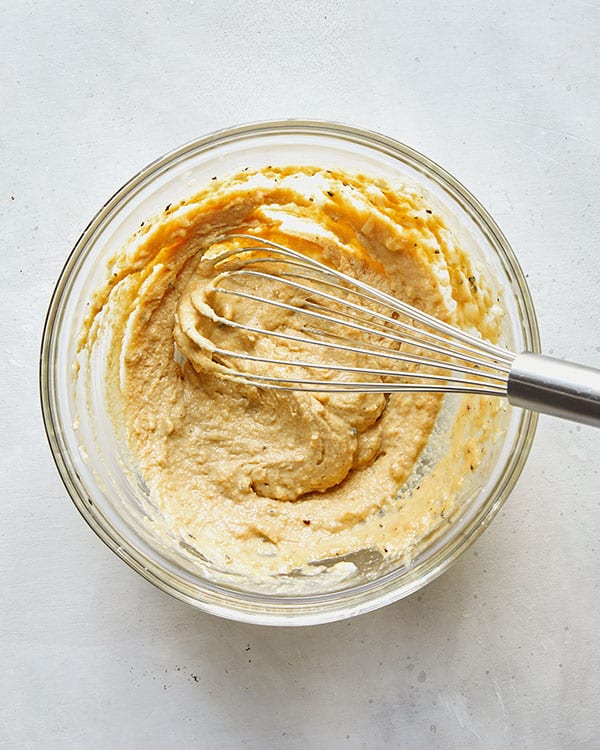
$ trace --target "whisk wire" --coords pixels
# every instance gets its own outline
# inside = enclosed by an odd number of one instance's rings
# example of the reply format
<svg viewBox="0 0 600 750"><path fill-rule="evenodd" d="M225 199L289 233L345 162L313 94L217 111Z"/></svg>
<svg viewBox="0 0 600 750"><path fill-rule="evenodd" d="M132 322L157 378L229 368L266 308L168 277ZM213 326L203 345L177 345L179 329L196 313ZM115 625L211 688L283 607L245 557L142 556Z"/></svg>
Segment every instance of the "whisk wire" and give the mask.
<svg viewBox="0 0 600 750"><path fill-rule="evenodd" d="M350 339L318 329L308 329L315 335L333 337L351 342L347 345L337 344L331 341L319 341L318 345L326 348L372 356L428 367L442 368L471 375L473 369L450 361L445 362L435 359L388 349L371 344L367 347L359 345ZM328 323L332 321L342 322L330 315L326 315L315 310L307 310L294 305L252 294L223 288L220 292L292 312L304 314ZM282 331L272 330L241 323L216 315L215 322L261 335L266 335L291 341L306 344L307 338ZM269 360L262 358L256 358L246 353L227 352L231 356L242 357L249 360L261 360L276 364L288 364L296 366L309 366L309 363L301 363L284 360ZM368 327L354 323L343 323L350 328L368 333L373 333ZM503 376L486 371L485 376L503 382L507 379ZM407 339L387 334L388 339L404 344ZM344 369L338 365L332 363L325 369ZM420 377L422 373L406 373L407 376ZM385 374L401 376L400 372L389 371ZM365 371L363 368L352 368L357 372ZM448 354L440 349L439 354ZM488 367L487 363L482 365Z"/></svg>
<svg viewBox="0 0 600 750"><path fill-rule="evenodd" d="M248 239L261 244L241 249L225 251L215 259L215 266L237 255L236 264L238 268L259 263L273 263L273 255L279 255L286 263L317 270L326 277L334 277L352 287L354 293L357 288L370 299L383 304L451 338L452 343L458 340L475 346L477 350L484 349L501 361L511 363L514 357L513 353L449 324L357 279L349 276L313 258L271 241L246 234L233 234L228 237ZM271 252L269 257L250 255L258 251ZM240 257L245 253L251 254L246 258ZM347 287L340 287L347 292Z"/></svg>
<svg viewBox="0 0 600 750"><path fill-rule="evenodd" d="M440 356L450 355L456 359L469 363L470 367L459 371L470 372L474 365L484 368L494 368L508 374L510 368L494 356L482 357L471 347L449 341L443 337L418 328L421 339L414 338L414 326L354 303L349 300L344 300L344 306L362 314L362 318L344 311L336 310L334 315L331 309L307 299L302 307L260 297L237 290L220 287L219 292L257 301L294 312L315 317L328 322L334 322L368 334L375 332L395 343L410 345L433 352ZM218 288L218 282L234 276L250 276L272 280L271 274L247 270L220 273L213 281L213 287ZM315 289L289 280L287 273L276 277L277 281L299 291L314 293ZM372 325L366 326L360 322L366 316L371 316L386 323L387 328ZM320 291L322 297L334 303L339 302L339 297ZM328 282L322 282L341 291L347 291L346 287ZM399 336L391 332L388 328L395 328L408 332ZM315 335L328 335L326 330L310 329ZM260 332L276 335L266 329ZM326 313L319 313L318 309L324 309ZM365 298L364 294L353 292ZM307 307L315 308L312 312ZM382 357L387 355L382 350Z"/></svg>
<svg viewBox="0 0 600 750"><path fill-rule="evenodd" d="M347 392L369 392L389 394L390 392L451 393L472 393L495 396L505 395L505 389L495 388L477 381L455 380L433 383L421 384L413 382L405 383L399 383L359 381L336 381L281 377L254 373L236 372L224 375L238 382L281 390L336 393ZM270 361L260 358L261 363ZM414 377L414 373L409 373L410 378Z"/></svg>
<svg viewBox="0 0 600 750"><path fill-rule="evenodd" d="M252 240L252 246L226 250L206 261L218 272L204 292L231 296L292 313L285 319L286 329L269 328L224 317L212 306L204 305L206 314L216 323L263 337L267 336L300 344L305 352L315 347L372 358L366 367L346 364L342 361L311 361L310 357L297 359L262 356L219 346L212 340L207 348L215 361L225 365L223 376L266 388L320 392L404 392L477 393L483 395L506 395L509 372L515 355L468 332L460 330L389 295L320 262L276 243L249 235L238 234L227 237ZM291 302L261 295L249 284L244 287L246 280L276 283L292 293ZM268 374L236 368L236 360L282 367L286 370ZM318 379L318 372L339 373L338 380ZM398 363L401 367L371 366L384 361ZM288 373L290 368L302 369L302 377ZM199 334L196 341L200 346L207 341Z"/></svg>

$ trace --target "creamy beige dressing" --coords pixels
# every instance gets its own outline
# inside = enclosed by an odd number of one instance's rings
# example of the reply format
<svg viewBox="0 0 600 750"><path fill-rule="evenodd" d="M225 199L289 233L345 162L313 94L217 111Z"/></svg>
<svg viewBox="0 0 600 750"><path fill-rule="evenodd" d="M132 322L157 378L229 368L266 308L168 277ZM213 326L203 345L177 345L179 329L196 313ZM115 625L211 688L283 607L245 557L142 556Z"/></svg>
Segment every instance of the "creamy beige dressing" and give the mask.
<svg viewBox="0 0 600 750"><path fill-rule="evenodd" d="M499 407L494 399L465 396L444 438L447 448L434 467L402 494L435 427L442 397L434 394L317 394L266 390L224 379L198 341L199 333L224 340L238 334L213 328L201 311L212 274L201 260L225 234L244 232L277 241L318 258L453 324L497 341L500 329L498 304L445 220L421 190L355 174L298 166L240 173L168 209L141 229L111 261L109 282L97 294L80 343L89 352L103 339L108 342L107 394L114 422L166 528L218 567L257 577L306 569L311 563L369 549L393 559L406 555L453 511L456 494L465 477L478 467ZM254 352L269 353L269 342L253 341Z"/></svg>

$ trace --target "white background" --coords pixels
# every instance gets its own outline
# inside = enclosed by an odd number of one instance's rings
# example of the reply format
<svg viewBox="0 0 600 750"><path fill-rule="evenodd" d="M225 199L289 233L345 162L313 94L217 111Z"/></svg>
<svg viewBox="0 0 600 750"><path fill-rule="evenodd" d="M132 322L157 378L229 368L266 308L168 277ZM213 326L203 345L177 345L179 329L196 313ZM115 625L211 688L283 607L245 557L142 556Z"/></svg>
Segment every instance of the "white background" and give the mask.
<svg viewBox="0 0 600 750"><path fill-rule="evenodd" d="M2 282L0 582L0 746L8 748L478 748L600 748L600 432L542 417L532 455L514 493L490 529L447 574L410 599L352 621L311 628L275 630L210 618L164 595L127 568L89 530L72 505L55 472L42 429L37 392L38 349L44 315L55 280L78 235L104 200L145 163L191 138L240 122L285 117L332 119L380 131L411 145L447 168L481 199L507 234L527 274L537 308L545 351L600 366L600 7L597 0L478 2L227 1L43 2L0 0L0 229Z"/></svg>

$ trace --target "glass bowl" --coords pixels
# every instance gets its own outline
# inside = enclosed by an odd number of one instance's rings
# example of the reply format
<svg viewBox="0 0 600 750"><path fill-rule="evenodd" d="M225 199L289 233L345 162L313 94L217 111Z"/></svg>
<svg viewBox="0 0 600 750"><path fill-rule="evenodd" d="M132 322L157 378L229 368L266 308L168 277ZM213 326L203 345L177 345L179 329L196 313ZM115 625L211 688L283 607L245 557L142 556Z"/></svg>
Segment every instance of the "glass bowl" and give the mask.
<svg viewBox="0 0 600 750"><path fill-rule="evenodd" d="M487 282L502 293L505 310L506 345L517 351L539 351L538 331L530 294L515 255L495 222L477 200L452 176L415 150L382 135L335 123L287 120L239 126L199 138L163 156L138 173L103 206L79 238L62 271L50 303L42 339L40 383L44 423L56 465L71 498L91 528L125 562L160 589L207 612L237 620L272 625L305 625L337 620L378 608L415 592L447 569L489 525L515 484L529 452L537 421L535 414L507 407L501 429L472 481L465 484L459 512L443 530L421 544L410 561L398 560L391 566L375 568L366 561L352 578L336 583L288 580L285 593L273 592L224 577L182 549L173 549L152 533L144 504L139 502L140 485L124 463L102 396L102 371L94 373L91 396L86 397L76 385L73 372L78 336L91 294L106 281L106 262L149 216L157 215L164 206L195 194L215 176L248 168L282 164L315 164L324 168L332 165L394 180L400 178L422 185L453 216L462 237L484 268Z"/></svg>

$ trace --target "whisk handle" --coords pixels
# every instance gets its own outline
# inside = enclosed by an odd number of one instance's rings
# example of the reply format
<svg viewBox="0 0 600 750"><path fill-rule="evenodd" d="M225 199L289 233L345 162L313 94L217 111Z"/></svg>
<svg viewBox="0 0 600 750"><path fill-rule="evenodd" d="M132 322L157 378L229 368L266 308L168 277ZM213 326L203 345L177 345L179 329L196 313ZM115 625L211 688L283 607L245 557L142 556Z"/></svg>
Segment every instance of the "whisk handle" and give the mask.
<svg viewBox="0 0 600 750"><path fill-rule="evenodd" d="M600 370L541 355L526 352L516 356L508 378L507 394L509 402L516 406L590 425L600 428Z"/></svg>

